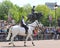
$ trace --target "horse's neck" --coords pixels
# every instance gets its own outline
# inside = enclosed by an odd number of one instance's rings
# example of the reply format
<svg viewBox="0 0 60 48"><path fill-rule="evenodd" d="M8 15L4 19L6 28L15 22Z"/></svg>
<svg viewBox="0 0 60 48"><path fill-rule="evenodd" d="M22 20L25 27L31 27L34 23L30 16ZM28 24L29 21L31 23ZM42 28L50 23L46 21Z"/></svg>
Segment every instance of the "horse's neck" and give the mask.
<svg viewBox="0 0 60 48"><path fill-rule="evenodd" d="M33 25L37 23L34 22L30 24L32 24Z"/></svg>
<svg viewBox="0 0 60 48"><path fill-rule="evenodd" d="M30 26L36 26L36 23L34 22L30 24L27 25Z"/></svg>

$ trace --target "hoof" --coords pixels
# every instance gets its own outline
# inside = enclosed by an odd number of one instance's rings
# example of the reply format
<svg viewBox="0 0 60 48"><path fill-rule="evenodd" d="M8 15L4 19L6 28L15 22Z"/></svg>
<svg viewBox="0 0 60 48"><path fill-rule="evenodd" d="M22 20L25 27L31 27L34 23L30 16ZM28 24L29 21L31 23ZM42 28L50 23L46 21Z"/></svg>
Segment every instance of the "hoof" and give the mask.
<svg viewBox="0 0 60 48"><path fill-rule="evenodd" d="M32 41L33 46L35 46L33 42Z"/></svg>
<svg viewBox="0 0 60 48"><path fill-rule="evenodd" d="M35 46L34 44L33 46Z"/></svg>
<svg viewBox="0 0 60 48"><path fill-rule="evenodd" d="M15 47L15 45L12 46Z"/></svg>
<svg viewBox="0 0 60 48"><path fill-rule="evenodd" d="M11 44L10 42L9 45Z"/></svg>
<svg viewBox="0 0 60 48"><path fill-rule="evenodd" d="M24 45L25 47L27 46L25 45Z"/></svg>

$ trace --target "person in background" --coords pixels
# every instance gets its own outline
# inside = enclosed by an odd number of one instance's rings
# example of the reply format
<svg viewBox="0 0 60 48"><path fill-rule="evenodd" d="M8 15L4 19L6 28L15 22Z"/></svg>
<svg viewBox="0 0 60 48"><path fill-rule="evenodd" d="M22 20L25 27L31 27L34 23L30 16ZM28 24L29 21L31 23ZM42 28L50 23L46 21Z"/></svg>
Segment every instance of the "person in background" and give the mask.
<svg viewBox="0 0 60 48"><path fill-rule="evenodd" d="M0 22L0 33L2 31L1 28L1 19Z"/></svg>
<svg viewBox="0 0 60 48"><path fill-rule="evenodd" d="M1 25L1 32L4 32L4 28L5 24L4 26L4 20L2 20Z"/></svg>
<svg viewBox="0 0 60 48"><path fill-rule="evenodd" d="M15 21L12 17L12 22L11 20L13 26L14 24L15 26Z"/></svg>
<svg viewBox="0 0 60 48"><path fill-rule="evenodd" d="M34 30L34 36L37 36L38 28L37 26Z"/></svg>
<svg viewBox="0 0 60 48"><path fill-rule="evenodd" d="M60 28L60 18L58 18L57 23L58 21L58 25Z"/></svg>
<svg viewBox="0 0 60 48"><path fill-rule="evenodd" d="M7 21L4 21L4 26L5 24L4 28L4 32L8 32L7 31L8 27L7 29L8 23Z"/></svg>

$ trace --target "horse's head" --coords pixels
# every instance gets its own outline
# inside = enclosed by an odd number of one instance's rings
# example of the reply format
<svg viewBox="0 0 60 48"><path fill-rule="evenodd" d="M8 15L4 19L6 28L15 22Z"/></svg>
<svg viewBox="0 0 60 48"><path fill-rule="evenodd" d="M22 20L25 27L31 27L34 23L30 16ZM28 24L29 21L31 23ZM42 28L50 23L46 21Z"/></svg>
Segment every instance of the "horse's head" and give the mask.
<svg viewBox="0 0 60 48"><path fill-rule="evenodd" d="M40 21L39 26L39 27L43 27L43 25Z"/></svg>

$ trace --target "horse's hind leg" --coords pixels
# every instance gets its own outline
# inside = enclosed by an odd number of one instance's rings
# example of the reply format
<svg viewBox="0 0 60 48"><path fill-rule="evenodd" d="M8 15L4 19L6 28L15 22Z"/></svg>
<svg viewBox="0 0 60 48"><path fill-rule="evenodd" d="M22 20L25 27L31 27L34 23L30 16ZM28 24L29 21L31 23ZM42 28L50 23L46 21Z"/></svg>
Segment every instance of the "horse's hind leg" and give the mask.
<svg viewBox="0 0 60 48"><path fill-rule="evenodd" d="M14 41L14 37L17 35L14 34L13 36L12 34L11 41L9 44L13 44L13 46L15 46L13 42Z"/></svg>
<svg viewBox="0 0 60 48"><path fill-rule="evenodd" d="M30 38L32 42L33 46L35 46L35 44L34 44L32 36L30 36Z"/></svg>

